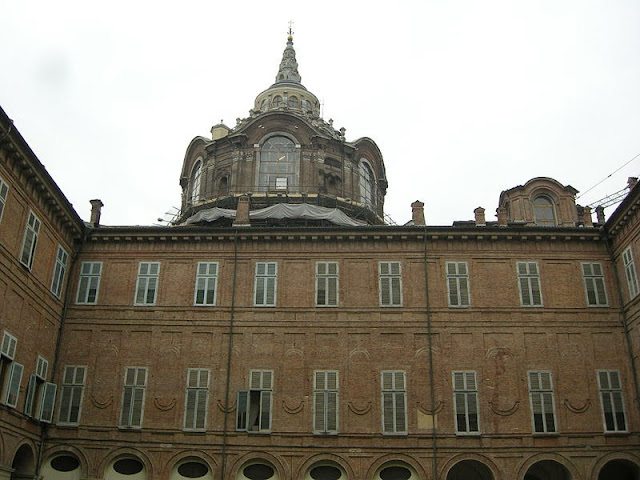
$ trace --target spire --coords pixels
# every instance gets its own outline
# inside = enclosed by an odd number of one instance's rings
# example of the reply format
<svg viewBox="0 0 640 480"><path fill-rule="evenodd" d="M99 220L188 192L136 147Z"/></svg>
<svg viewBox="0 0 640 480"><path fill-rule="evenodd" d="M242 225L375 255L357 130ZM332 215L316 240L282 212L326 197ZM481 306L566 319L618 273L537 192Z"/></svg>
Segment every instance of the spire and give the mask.
<svg viewBox="0 0 640 480"><path fill-rule="evenodd" d="M298 72L298 65L295 56L295 51L293 47L293 39L292 22L289 22L289 27L287 43L285 50L284 50L282 59L276 79L276 83L301 83L301 77Z"/></svg>

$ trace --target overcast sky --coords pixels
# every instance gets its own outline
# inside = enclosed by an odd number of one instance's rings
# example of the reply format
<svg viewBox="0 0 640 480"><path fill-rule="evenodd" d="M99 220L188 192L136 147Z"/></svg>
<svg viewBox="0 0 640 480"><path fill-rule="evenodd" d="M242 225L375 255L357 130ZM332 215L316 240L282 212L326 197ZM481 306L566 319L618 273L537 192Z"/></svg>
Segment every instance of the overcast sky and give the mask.
<svg viewBox="0 0 640 480"><path fill-rule="evenodd" d="M186 149L193 136L209 136L210 127L222 120L233 128L238 117L247 117L256 95L273 84L284 48L289 19L294 21L294 44L303 84L324 102L324 119L333 119L335 128L345 127L347 140L370 136L383 152L389 184L384 211L399 225L411 218L410 202L424 201L428 225L449 225L455 220L473 219L473 208L485 207L488 220L494 220L500 192L538 176L549 176L584 193L640 153L640 0L385 1L304 2L252 1L59 1L0 0L0 104L83 219L89 219L89 199L100 198L104 203L102 223L110 225L151 224L180 204L179 176ZM640 156L577 201L584 206L625 187L627 177L639 175Z"/></svg>

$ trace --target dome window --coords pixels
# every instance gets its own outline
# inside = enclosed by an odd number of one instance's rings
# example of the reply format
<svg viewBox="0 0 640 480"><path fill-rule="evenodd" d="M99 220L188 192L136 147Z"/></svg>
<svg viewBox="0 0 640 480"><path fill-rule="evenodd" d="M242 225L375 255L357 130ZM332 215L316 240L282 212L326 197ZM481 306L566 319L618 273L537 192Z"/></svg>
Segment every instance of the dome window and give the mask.
<svg viewBox="0 0 640 480"><path fill-rule="evenodd" d="M278 95L274 97L273 102L274 107L278 107L281 105L282 101L282 97Z"/></svg>
<svg viewBox="0 0 640 480"><path fill-rule="evenodd" d="M298 101L297 97L293 96L291 96L290 98L289 96L288 103L289 107L294 108L298 108Z"/></svg>
<svg viewBox="0 0 640 480"><path fill-rule="evenodd" d="M192 171L190 179L190 189L191 187L190 200L192 205L199 201L200 197L201 182L202 164L201 160L198 160L195 165Z"/></svg>
<svg viewBox="0 0 640 480"><path fill-rule="evenodd" d="M359 182L361 202L362 203L368 206L375 206L375 178L370 166L366 161L362 160L361 159L359 169Z"/></svg>
<svg viewBox="0 0 640 480"><path fill-rule="evenodd" d="M547 196L539 195L533 200L533 212L536 225L541 226L553 227L557 225L553 203Z"/></svg>
<svg viewBox="0 0 640 480"><path fill-rule="evenodd" d="M259 191L294 191L297 183L297 170L298 164L297 160L298 156L294 142L288 138L281 136L276 136L268 139L261 147L258 185Z"/></svg>

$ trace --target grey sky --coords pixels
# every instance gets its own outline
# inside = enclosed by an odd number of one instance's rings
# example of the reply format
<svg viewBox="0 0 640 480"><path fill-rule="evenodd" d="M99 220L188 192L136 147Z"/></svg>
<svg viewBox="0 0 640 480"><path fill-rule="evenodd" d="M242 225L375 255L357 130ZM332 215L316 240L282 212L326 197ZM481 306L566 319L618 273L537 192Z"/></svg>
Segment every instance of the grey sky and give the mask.
<svg viewBox="0 0 640 480"><path fill-rule="evenodd" d="M266 2L35 1L0 0L0 103L83 218L88 218L90 198L102 198L104 224L151 224L173 206L180 206L179 176L185 151L193 136L208 136L211 126L222 120L233 128L237 117L246 117L256 95L273 83L284 46L289 19L294 21L294 43L303 84L324 102L324 119L333 118L335 128L345 127L348 141L365 135L375 140L384 156L389 184L385 210L399 225L410 219L410 202L424 200L428 225L449 225L453 220L472 219L475 206L485 207L488 221L494 219L500 192L538 176L550 176L583 192L640 152L640 1L526 1ZM577 201L584 205L626 186L626 177L639 174L639 158Z"/></svg>

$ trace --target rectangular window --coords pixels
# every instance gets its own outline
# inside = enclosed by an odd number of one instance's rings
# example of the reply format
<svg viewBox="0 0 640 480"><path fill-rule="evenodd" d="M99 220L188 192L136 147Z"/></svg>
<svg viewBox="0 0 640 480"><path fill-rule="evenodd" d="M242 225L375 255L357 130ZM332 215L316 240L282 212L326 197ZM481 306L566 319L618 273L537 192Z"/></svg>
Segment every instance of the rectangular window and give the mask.
<svg viewBox="0 0 640 480"><path fill-rule="evenodd" d="M2 341L0 351L0 379L1 399L2 403L13 408L17 406L18 397L24 368L23 365L13 361L16 353L17 345L17 338L5 331L3 331Z"/></svg>
<svg viewBox="0 0 640 480"><path fill-rule="evenodd" d="M590 306L606 306L608 303L601 263L581 263L582 269L583 277L587 299L587 304Z"/></svg>
<svg viewBox="0 0 640 480"><path fill-rule="evenodd" d="M56 297L60 298L61 293L67 266L68 257L68 253L59 245L57 250L55 263L51 286L50 290Z"/></svg>
<svg viewBox="0 0 640 480"><path fill-rule="evenodd" d="M623 251L623 259L625 274L627 280L630 298L633 298L638 295L639 291L638 283L631 247L629 247Z"/></svg>
<svg viewBox="0 0 640 480"><path fill-rule="evenodd" d="M102 266L102 262L83 262L81 266L80 275L76 300L76 304L97 304L99 287L100 283Z"/></svg>
<svg viewBox="0 0 640 480"><path fill-rule="evenodd" d="M338 371L315 371L314 376L314 432L322 434L333 434L338 432Z"/></svg>
<svg viewBox="0 0 640 480"><path fill-rule="evenodd" d="M383 433L388 434L407 434L406 401L405 371L381 371L382 385L382 415Z"/></svg>
<svg viewBox="0 0 640 480"><path fill-rule="evenodd" d="M49 365L47 360L43 357L39 355L38 355L37 359L36 370L36 377L41 380L46 380Z"/></svg>
<svg viewBox="0 0 640 480"><path fill-rule="evenodd" d="M380 302L380 306L402 306L402 289L401 266L400 262L379 262L379 280Z"/></svg>
<svg viewBox="0 0 640 480"><path fill-rule="evenodd" d="M272 395L273 383L273 371L269 370L252 370L250 373L249 390L238 391L236 414L236 430L240 431L255 432L269 432L271 428Z"/></svg>
<svg viewBox="0 0 640 480"><path fill-rule="evenodd" d="M85 381L86 373L86 366L65 366L62 383L62 391L59 416L58 421L59 424L66 424L77 425L79 421Z"/></svg>
<svg viewBox="0 0 640 480"><path fill-rule="evenodd" d="M522 306L543 306L540 285L540 278L538 268L538 264L535 262L517 262L517 271L521 303Z"/></svg>
<svg viewBox="0 0 640 480"><path fill-rule="evenodd" d="M618 371L597 371L599 388L605 429L606 432L622 432L627 431L626 419L621 384Z"/></svg>
<svg viewBox="0 0 640 480"><path fill-rule="evenodd" d="M216 296L218 277L218 262L199 262L197 266L194 303L196 305L207 305L212 306L216 305Z"/></svg>
<svg viewBox="0 0 640 480"><path fill-rule="evenodd" d="M13 360L15 355L17 344L17 338L5 331L3 333L2 343L0 353L1 356L9 360Z"/></svg>
<svg viewBox="0 0 640 480"><path fill-rule="evenodd" d="M139 428L142 426L147 374L147 368L143 367L126 367L125 372L125 378L122 401L122 407L120 421L120 427Z"/></svg>
<svg viewBox="0 0 640 480"><path fill-rule="evenodd" d="M478 396L476 378L476 371L454 371L453 376L454 402L456 426L456 432L460 434L468 434L479 433Z"/></svg>
<svg viewBox="0 0 640 480"><path fill-rule="evenodd" d="M46 381L49 363L44 357L38 355L36 365L35 373L31 374L27 388L24 413L28 416L46 423L51 423L54 408L57 385Z"/></svg>
<svg viewBox="0 0 640 480"><path fill-rule="evenodd" d="M20 262L29 269L31 269L37 244L38 236L41 224L40 220L30 210L24 234L20 258Z"/></svg>
<svg viewBox="0 0 640 480"><path fill-rule="evenodd" d="M529 387L532 415L533 427L534 433L556 433L555 406L551 373L544 371L528 372Z"/></svg>
<svg viewBox="0 0 640 480"><path fill-rule="evenodd" d="M185 430L204 430L206 426L206 421L209 391L209 370L205 369L188 369L187 374L187 382L185 404L184 426Z"/></svg>
<svg viewBox="0 0 640 480"><path fill-rule="evenodd" d="M160 266L160 262L140 262L138 271L138 275L136 289L135 305L155 305L156 301L158 281Z"/></svg>
<svg viewBox="0 0 640 480"><path fill-rule="evenodd" d="M338 262L316 262L316 306L338 306Z"/></svg>
<svg viewBox="0 0 640 480"><path fill-rule="evenodd" d="M448 291L449 295L449 307L466 307L470 306L469 282L468 277L468 267L466 262L447 262L446 265Z"/></svg>
<svg viewBox="0 0 640 480"><path fill-rule="evenodd" d="M277 262L256 262L255 279L255 291L254 306L276 306L277 275Z"/></svg>
<svg viewBox="0 0 640 480"><path fill-rule="evenodd" d="M57 385L53 383L45 382L43 385L42 395L38 414L38 418L41 422L50 423L52 422L55 402L56 393L57 389Z"/></svg>
<svg viewBox="0 0 640 480"><path fill-rule="evenodd" d="M5 207L7 199L8 193L9 188L6 182L1 178L0 179L0 221L2 220Z"/></svg>

